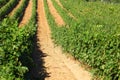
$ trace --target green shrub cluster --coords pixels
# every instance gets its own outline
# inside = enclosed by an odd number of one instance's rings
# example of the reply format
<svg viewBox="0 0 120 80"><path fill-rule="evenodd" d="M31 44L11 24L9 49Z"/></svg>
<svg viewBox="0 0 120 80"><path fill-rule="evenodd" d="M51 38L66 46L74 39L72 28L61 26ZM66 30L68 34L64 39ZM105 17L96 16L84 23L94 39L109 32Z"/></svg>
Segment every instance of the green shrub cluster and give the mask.
<svg viewBox="0 0 120 80"><path fill-rule="evenodd" d="M55 29L54 34L53 34L56 41L59 44L63 47L65 51L72 53L73 56L77 59L83 62L88 64L90 67L94 69L93 71L95 75L100 75L98 76L102 79L100 80L119 80L120 78L120 35L113 32L112 33L113 29L109 29L103 28L107 26L98 25L91 28L86 26L91 25L87 23L87 21L85 25L84 22L83 24L84 20L81 25L81 23L76 25L74 28L73 25L70 29L64 28L59 29Z"/></svg>
<svg viewBox="0 0 120 80"><path fill-rule="evenodd" d="M17 4L19 0L10 0L8 3L1 8L0 9L0 20L6 16Z"/></svg>
<svg viewBox="0 0 120 80"><path fill-rule="evenodd" d="M26 71L27 73L33 65L33 61L31 57L31 54L33 50L33 38L35 34L36 28L36 0L32 0L33 4L32 9L32 15L30 21L29 19L29 23L27 23L24 27L20 28L19 29L17 20L5 19L1 22L0 23L0 53L0 80L25 80L26 76L25 78Z"/></svg>
<svg viewBox="0 0 120 80"><path fill-rule="evenodd" d="M98 2L90 2L92 3L83 2L79 0L70 0L66 1L64 0L60 0L66 9L71 12L74 16L78 18L78 21L75 23L69 23L64 26L66 27L57 27L53 18L51 14L51 17L49 11L46 1L45 4L46 10L49 23L51 27L53 37L56 43L62 46L64 50L70 53L77 59L89 65L92 69L92 73L100 78L100 80L120 80L120 20L119 22L120 17L119 12L120 14L120 9L119 5L113 4L105 4Z"/></svg>
<svg viewBox="0 0 120 80"><path fill-rule="evenodd" d="M28 51L27 47L28 49L28 47L26 43L26 38L27 39L25 36L25 40L23 36L24 36L23 30L18 29L17 22L12 21L12 23L10 20L6 19L4 21L0 23L0 44L1 42L0 51L0 71L1 69L0 74L0 79L3 80L14 80L16 77L16 80L17 80L22 77L25 72L26 72L27 68L21 65L23 64L19 61L19 55L20 57L22 52L23 54L26 49ZM24 39L25 41L23 41Z"/></svg>

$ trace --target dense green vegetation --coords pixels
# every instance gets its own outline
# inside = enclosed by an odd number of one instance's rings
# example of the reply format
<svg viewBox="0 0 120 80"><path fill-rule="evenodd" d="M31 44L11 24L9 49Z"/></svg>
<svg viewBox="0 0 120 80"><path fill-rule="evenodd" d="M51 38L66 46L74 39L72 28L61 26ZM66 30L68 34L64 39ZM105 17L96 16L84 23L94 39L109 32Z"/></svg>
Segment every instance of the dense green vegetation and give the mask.
<svg viewBox="0 0 120 80"><path fill-rule="evenodd" d="M19 29L17 20L13 19L12 20L7 18L0 22L0 71L1 69L0 74L0 80L25 80L26 76L25 78L26 71L27 73L31 68L33 65L32 61L33 63L31 56L31 54L33 50L33 39L36 29L36 0L32 0L33 4L32 13L32 15L29 21L29 23L27 23L24 27L20 28Z"/></svg>
<svg viewBox="0 0 120 80"><path fill-rule="evenodd" d="M44 0L45 4L45 9L49 24L51 28L52 32L52 37L54 38L54 42L57 44L62 46L63 50L68 52L72 54L75 58L91 67L92 73L95 77L96 80L120 80L120 5L118 4L112 4L120 1L118 0L66 0L60 0L66 10L64 10L59 6L55 0L52 0L55 7L62 17L66 23L66 25L62 27L60 27L56 24L54 19L52 15L50 14L49 9L47 4L47 0ZM31 54L33 50L33 38L35 34L36 28L36 12L37 0L32 0L33 4L32 11L32 15L29 21L24 26L20 28L18 27L19 21L23 14L26 6L27 6L29 0L21 0L23 1L19 8L15 11L13 15L8 18L5 18L5 17L17 4L19 0L0 0L0 21L0 34L0 80L24 80L30 78L25 76L29 74L27 74L33 66L33 61L31 57ZM73 14L73 16L77 18L76 20L75 20L67 14L69 13L69 12ZM109 3L102 3L104 2L111 2ZM5 19L3 20L4 17Z"/></svg>
<svg viewBox="0 0 120 80"><path fill-rule="evenodd" d="M79 20L74 23L69 23L71 19L68 19L67 24L66 23L65 27L57 27L57 25L54 20L54 19L50 13L47 5L46 0L45 1L45 6L49 23L51 27L53 37L55 42L63 47L64 51L66 51L70 53L77 59L85 63L91 67L93 75L97 76L96 79L105 80L120 80L120 5L116 4L109 4L98 2L89 2L91 3L81 1L79 0L60 0L64 7L76 17ZM59 7L55 6L58 7L55 9L59 10L58 9L61 11L57 11L62 15L63 15L61 12L62 12ZM66 16L63 16L63 18L66 17ZM58 5L56 4L54 3L54 5ZM64 15L67 14L65 13L64 13Z"/></svg>
<svg viewBox="0 0 120 80"><path fill-rule="evenodd" d="M120 0L87 0L85 1L90 1L88 2L93 1L94 2L95 1L99 1L109 3L120 3Z"/></svg>

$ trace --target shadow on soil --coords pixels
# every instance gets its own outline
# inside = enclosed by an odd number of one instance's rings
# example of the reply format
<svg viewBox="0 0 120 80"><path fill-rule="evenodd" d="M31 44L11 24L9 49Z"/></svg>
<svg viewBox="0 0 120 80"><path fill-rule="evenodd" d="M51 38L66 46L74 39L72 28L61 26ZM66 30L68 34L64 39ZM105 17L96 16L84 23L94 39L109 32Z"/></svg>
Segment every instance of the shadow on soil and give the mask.
<svg viewBox="0 0 120 80"><path fill-rule="evenodd" d="M44 62L45 63L43 58L49 55L46 55L46 53L43 53L40 49L40 45L36 42L38 42L37 37L36 35L34 41L34 47L35 45L34 50L35 50L33 54L32 55L34 63L34 67L31 69L31 73L30 77L31 75L31 80L45 80L46 77L49 77L49 73L46 72L46 67L44 66Z"/></svg>

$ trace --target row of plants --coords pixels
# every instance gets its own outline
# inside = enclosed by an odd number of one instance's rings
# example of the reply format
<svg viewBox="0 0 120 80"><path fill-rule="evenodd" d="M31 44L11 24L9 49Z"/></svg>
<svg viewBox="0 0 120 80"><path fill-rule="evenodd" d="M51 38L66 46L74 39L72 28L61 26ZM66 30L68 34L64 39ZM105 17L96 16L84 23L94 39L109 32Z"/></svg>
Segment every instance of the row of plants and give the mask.
<svg viewBox="0 0 120 80"><path fill-rule="evenodd" d="M65 25L65 27L57 27L57 26L52 15L50 13L47 4L46 0L45 1L45 7L47 15L48 21L52 31L52 35L56 44L61 45L64 51L68 51L67 52L72 54L75 58L91 67L91 71L96 80L120 80L120 20L119 22L120 17L119 12L120 14L120 9L119 5L115 4L105 4L98 2L93 3L95 2L86 3L88 2L83 2L79 0L74 1L74 0L64 1L66 0L60 0L64 7L78 18L78 21L74 23L68 23L68 25Z"/></svg>
<svg viewBox="0 0 120 80"><path fill-rule="evenodd" d="M69 14L66 10L63 10L63 8L59 6L57 2L55 0L51 0L53 4L53 5L60 15L67 24L70 23L75 23L76 22ZM73 25L71 24L70 24L68 25Z"/></svg>
<svg viewBox="0 0 120 80"><path fill-rule="evenodd" d="M120 3L120 0L84 0L87 1L99 1L109 3Z"/></svg>
<svg viewBox="0 0 120 80"><path fill-rule="evenodd" d="M19 7L16 11L14 11L13 15L10 15L10 18L13 19L18 19L20 21L23 15L26 8L28 4L29 0L22 0L22 1Z"/></svg>
<svg viewBox="0 0 120 80"><path fill-rule="evenodd" d="M0 20L1 20L9 13L10 13L11 10L17 5L19 0L10 0L8 3L1 8L0 9Z"/></svg>
<svg viewBox="0 0 120 80"><path fill-rule="evenodd" d="M10 1L8 0L0 0L0 8L6 4L6 3Z"/></svg>
<svg viewBox="0 0 120 80"><path fill-rule="evenodd" d="M117 15L118 17L120 16L115 14L119 14L120 7L119 9L120 5L118 4L110 4L98 2L85 2L81 0L77 0L72 4L71 2L74 0L66 1L60 0L60 1L64 7L76 17L79 18L82 16L88 17L88 18L92 16L93 16L93 14L97 16L96 18L101 18L99 19L103 18L104 19L109 18L111 21L111 17L114 16L116 16L112 18L115 19L116 19Z"/></svg>
<svg viewBox="0 0 120 80"><path fill-rule="evenodd" d="M28 80L28 77L25 76L28 74L26 74L30 69L33 65L33 61L31 57L31 56L33 49L33 38L35 34L36 28L36 7L37 3L35 2L38 0L32 0L33 4L32 11L32 15L29 21L29 23L28 23L24 26L20 28L18 26L18 21L16 20L11 19L7 18L0 22L0 52L0 80Z"/></svg>

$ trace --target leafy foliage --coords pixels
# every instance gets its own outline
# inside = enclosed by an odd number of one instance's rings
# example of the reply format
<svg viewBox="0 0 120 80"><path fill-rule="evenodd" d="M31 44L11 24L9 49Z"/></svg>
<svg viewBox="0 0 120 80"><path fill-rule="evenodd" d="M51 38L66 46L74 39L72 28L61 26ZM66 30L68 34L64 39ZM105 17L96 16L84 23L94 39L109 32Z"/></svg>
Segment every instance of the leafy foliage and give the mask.
<svg viewBox="0 0 120 80"><path fill-rule="evenodd" d="M33 0L32 15L29 21L28 20L29 24L28 22L24 27L20 28L18 26L18 22L15 18L13 19L12 20L7 18L0 22L0 71L1 69L0 74L0 80L25 80L26 76L25 78L26 72L28 72L29 71L32 66L33 68L33 61L31 57L31 53L33 52L33 38L35 34L36 28L36 0Z"/></svg>
<svg viewBox="0 0 120 80"><path fill-rule="evenodd" d="M120 0L85 0L88 1L98 1L110 3L119 3L120 1Z"/></svg>
<svg viewBox="0 0 120 80"><path fill-rule="evenodd" d="M98 2L93 2L89 3L78 0L60 0L66 9L72 13L76 18L77 16L78 21L74 23L68 23L64 26L66 27L57 27L57 23L56 25L53 17L50 13L46 2L45 0L45 5L49 23L51 27L53 37L55 42L63 47L64 51L66 51L70 53L77 59L83 62L88 64L92 69L92 73L95 75L100 76L98 77L102 80L119 80L120 78L120 26L119 22L120 24L119 18L120 20L120 15L117 13L120 13L120 9L119 5L115 4L105 4Z"/></svg>
<svg viewBox="0 0 120 80"><path fill-rule="evenodd" d="M22 45L24 44L22 40L23 40L23 37L21 36L25 36L21 33L23 31L19 29L18 29L16 21L14 24L12 21L12 23L7 19L5 19L1 24L0 31L1 35L0 36L0 44L1 42L0 51L0 63L1 61L0 66L0 79L3 80L5 79L12 80L16 77L21 78L19 77L23 76L24 72L26 72L27 68L21 65L21 62L19 61L19 57L24 51L25 50L27 49L27 46Z"/></svg>

